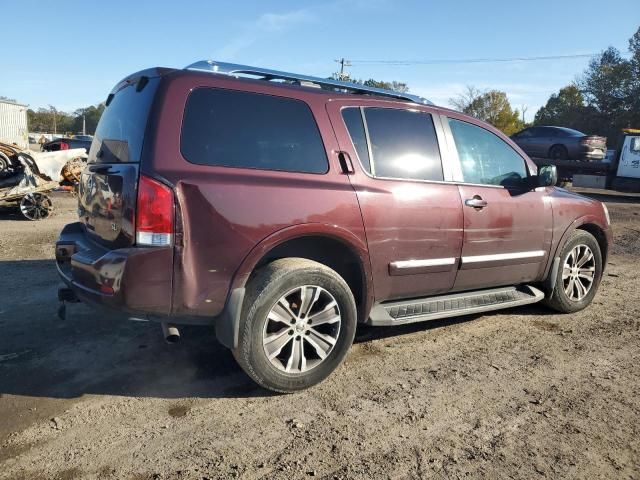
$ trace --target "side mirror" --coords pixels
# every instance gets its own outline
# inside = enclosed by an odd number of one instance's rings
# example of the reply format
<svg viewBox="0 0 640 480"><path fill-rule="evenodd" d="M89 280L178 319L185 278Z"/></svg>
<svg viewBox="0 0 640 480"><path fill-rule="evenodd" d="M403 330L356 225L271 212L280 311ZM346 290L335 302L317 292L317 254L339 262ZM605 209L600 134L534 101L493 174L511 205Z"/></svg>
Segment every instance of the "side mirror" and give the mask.
<svg viewBox="0 0 640 480"><path fill-rule="evenodd" d="M548 165L539 167L537 178L538 179L537 186L545 187L550 186L556 185L558 178L556 165Z"/></svg>

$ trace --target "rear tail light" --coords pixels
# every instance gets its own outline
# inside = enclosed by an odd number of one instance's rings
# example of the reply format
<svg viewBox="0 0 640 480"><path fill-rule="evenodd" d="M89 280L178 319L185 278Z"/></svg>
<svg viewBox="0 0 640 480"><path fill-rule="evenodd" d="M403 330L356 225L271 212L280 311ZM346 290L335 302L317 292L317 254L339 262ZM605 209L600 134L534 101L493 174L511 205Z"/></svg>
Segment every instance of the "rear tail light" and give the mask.
<svg viewBox="0 0 640 480"><path fill-rule="evenodd" d="M144 246L167 246L172 244L174 229L174 206L173 191L168 186L141 174L138 189L136 215L136 244Z"/></svg>

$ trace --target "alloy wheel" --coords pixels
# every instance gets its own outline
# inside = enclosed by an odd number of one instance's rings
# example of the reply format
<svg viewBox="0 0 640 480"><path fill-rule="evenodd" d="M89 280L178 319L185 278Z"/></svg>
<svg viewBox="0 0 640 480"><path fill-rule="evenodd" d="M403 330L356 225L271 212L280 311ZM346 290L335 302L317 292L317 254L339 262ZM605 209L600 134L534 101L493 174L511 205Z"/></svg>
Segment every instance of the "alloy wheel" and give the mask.
<svg viewBox="0 0 640 480"><path fill-rule="evenodd" d="M41 193L36 192L34 193L29 193L23 197L20 203L20 210L24 217L30 220L38 220L48 218L53 210L53 205L51 200L48 196Z"/></svg>
<svg viewBox="0 0 640 480"><path fill-rule="evenodd" d="M574 247L567 256L564 263L562 276L564 292L571 301L580 301L590 292L595 278L596 270L595 258L590 248L587 245L581 244Z"/></svg>
<svg viewBox="0 0 640 480"><path fill-rule="evenodd" d="M332 294L320 286L304 285L293 289L284 294L273 306L267 316L263 331L263 347L265 355L274 367L288 373L304 373L314 368L324 361L332 351L339 337L342 320L338 303Z"/></svg>

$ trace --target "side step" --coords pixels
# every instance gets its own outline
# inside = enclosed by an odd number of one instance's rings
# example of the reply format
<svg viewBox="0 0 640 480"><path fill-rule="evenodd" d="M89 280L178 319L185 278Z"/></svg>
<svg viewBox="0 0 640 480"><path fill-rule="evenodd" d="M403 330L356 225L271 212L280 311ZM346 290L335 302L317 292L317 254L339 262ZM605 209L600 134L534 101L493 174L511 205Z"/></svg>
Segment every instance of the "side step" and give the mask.
<svg viewBox="0 0 640 480"><path fill-rule="evenodd" d="M412 323L478 313L534 303L543 300L544 296L543 292L529 285L506 287L430 297L410 300L381 303L374 306L366 323L373 326L386 326Z"/></svg>

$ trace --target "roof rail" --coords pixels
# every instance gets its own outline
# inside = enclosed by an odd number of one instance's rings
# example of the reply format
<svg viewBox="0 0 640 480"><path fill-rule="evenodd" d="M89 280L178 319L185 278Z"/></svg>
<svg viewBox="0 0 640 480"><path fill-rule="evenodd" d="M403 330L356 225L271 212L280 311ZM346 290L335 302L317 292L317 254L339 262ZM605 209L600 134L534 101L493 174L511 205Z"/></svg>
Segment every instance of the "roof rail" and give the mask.
<svg viewBox="0 0 640 480"><path fill-rule="evenodd" d="M344 93L370 94L398 99L407 100L414 103L432 105L433 103L422 97L380 88L370 87L354 83L299 74L273 70L258 67L207 60L196 62L185 67L185 70L201 71L210 73L223 74L234 76L246 75L257 76L264 80L284 80L297 82L302 85L309 83L317 85L322 88L340 91Z"/></svg>

